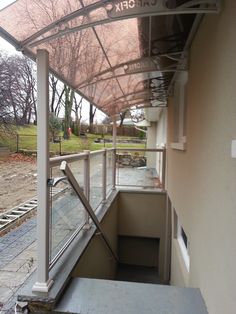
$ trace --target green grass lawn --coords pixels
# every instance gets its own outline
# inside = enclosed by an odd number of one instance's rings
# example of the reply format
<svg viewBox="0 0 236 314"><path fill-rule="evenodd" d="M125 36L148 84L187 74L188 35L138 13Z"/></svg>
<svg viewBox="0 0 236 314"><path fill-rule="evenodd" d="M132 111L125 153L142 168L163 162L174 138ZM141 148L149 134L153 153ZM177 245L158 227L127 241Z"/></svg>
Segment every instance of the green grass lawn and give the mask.
<svg viewBox="0 0 236 314"><path fill-rule="evenodd" d="M87 138L81 138L76 136L72 134L70 140L62 140L61 145L61 149L62 153L75 153L80 152L84 150L91 150L91 151L103 149L104 147L104 143L95 143L94 141L97 137L101 138L101 135L91 134L87 134ZM37 131L37 126L27 126L18 128L19 142L19 150L25 150L36 151L37 147L37 136L36 138ZM146 144L140 143L142 144L136 143L135 144L129 143L118 143L117 147L124 148L144 148ZM59 153L60 149L60 143L50 143L50 151L55 153ZM117 137L117 139L129 140L133 137ZM105 148L112 148L112 143L105 143ZM105 138L111 138L111 135L105 135Z"/></svg>

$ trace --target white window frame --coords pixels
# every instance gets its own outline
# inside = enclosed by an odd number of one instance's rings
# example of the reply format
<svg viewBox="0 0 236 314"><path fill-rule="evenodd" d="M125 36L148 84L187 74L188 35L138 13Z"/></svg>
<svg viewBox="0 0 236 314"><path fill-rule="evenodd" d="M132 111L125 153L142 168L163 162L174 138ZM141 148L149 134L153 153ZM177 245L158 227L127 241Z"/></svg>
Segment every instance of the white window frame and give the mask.
<svg viewBox="0 0 236 314"><path fill-rule="evenodd" d="M173 121L173 141L171 144L171 148L181 150L185 150L186 148L186 136L185 132L186 120L186 89L188 78L188 72L186 71L183 71L179 72L175 80L174 87L173 103L174 109L173 116L174 114Z"/></svg>
<svg viewBox="0 0 236 314"><path fill-rule="evenodd" d="M185 265L188 272L189 272L190 266L189 246L189 242L187 239L187 248L184 241L182 235L181 229L183 229L184 230L180 223L178 218L178 226L177 235L177 239L180 249Z"/></svg>
<svg viewBox="0 0 236 314"><path fill-rule="evenodd" d="M187 271L189 272L190 268L190 261L189 248L190 246L188 238L187 236L187 247L185 244L182 234L181 230L182 228L184 232L186 235L186 233L181 224L178 216L175 209L173 207L174 221L174 231L173 229L174 238L176 239L180 249L181 255L182 257Z"/></svg>

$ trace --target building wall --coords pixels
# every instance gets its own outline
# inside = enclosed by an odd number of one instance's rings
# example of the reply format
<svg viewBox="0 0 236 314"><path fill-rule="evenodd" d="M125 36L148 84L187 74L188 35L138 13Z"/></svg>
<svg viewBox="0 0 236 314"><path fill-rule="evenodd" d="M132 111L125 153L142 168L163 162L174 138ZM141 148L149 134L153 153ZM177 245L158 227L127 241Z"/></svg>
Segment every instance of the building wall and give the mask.
<svg viewBox="0 0 236 314"><path fill-rule="evenodd" d="M167 137L167 108L163 108L162 112L160 114L159 120L157 124L156 131L156 148L161 148L166 147ZM159 175L160 178L162 178L162 155L161 153L157 153L156 156L156 163L157 171Z"/></svg>
<svg viewBox="0 0 236 314"><path fill-rule="evenodd" d="M100 278L98 279L114 279L116 272L117 263L112 256L100 234L101 233L96 233L91 240L86 249L80 258L72 274L73 277ZM114 252L117 254L117 223L118 201L117 196L108 211L104 217L101 223L104 232L108 238Z"/></svg>
<svg viewBox="0 0 236 314"><path fill-rule="evenodd" d="M168 117L168 181L167 189L172 204L188 237L190 248L190 271L187 273L176 239L172 243L172 262L171 281L175 285L199 287L206 302L207 307L210 314L230 314L235 313L236 303L235 293L236 289L236 273L235 269L236 253L236 159L231 158L231 141L236 138L236 42L235 38L236 22L236 0L228 0L224 2L221 14L205 16L202 22L192 45L190 57L189 79L187 89L187 147L185 151L176 150L169 147L172 137L172 104L170 99Z"/></svg>
<svg viewBox="0 0 236 314"><path fill-rule="evenodd" d="M167 137L167 108L163 108L161 114L160 112L160 117L158 123L157 122L156 135L156 144L158 147L162 147L166 145Z"/></svg>
<svg viewBox="0 0 236 314"><path fill-rule="evenodd" d="M159 248L158 259L155 266L158 266L159 270L159 276L161 281L165 282L169 282L169 262L168 258L169 254L168 232L169 224L168 214L166 200L167 202L166 193L132 191L127 192L123 191L119 193L118 212L118 235L121 236L133 237L151 239L159 239ZM148 266L154 266L153 261L154 255L149 253L154 249L151 246L153 242L150 242L150 248L149 252L145 258L146 264ZM140 241L140 251L147 252L148 248L142 248L142 245L148 245ZM127 254L127 260L130 258ZM146 261L150 258L149 262Z"/></svg>
<svg viewBox="0 0 236 314"><path fill-rule="evenodd" d="M147 143L146 147L149 148L156 148L156 134L157 122L151 122L151 126L147 128ZM151 152L147 152L149 153L146 153L147 159L147 167L154 168L156 168L156 160L155 153Z"/></svg>

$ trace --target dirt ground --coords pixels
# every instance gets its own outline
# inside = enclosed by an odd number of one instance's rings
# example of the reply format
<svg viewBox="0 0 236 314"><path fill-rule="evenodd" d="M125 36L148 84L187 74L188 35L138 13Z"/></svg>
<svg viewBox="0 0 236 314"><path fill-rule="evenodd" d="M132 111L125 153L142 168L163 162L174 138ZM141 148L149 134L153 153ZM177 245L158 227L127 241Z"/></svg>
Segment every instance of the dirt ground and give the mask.
<svg viewBox="0 0 236 314"><path fill-rule="evenodd" d="M37 182L36 163L36 159L31 157L24 156L20 154L13 154L6 158L0 161L0 213L4 212L9 209L13 208L15 206L19 205L32 198L37 194L36 186Z"/></svg>

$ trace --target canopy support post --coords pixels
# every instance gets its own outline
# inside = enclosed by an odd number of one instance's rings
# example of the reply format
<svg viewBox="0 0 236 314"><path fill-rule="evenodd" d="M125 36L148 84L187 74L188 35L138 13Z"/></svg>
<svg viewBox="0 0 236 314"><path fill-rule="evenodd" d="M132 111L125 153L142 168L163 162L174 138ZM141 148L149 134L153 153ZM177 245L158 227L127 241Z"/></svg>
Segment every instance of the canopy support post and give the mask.
<svg viewBox="0 0 236 314"><path fill-rule="evenodd" d="M37 50L37 99L38 103L37 128L37 191L38 197L37 220L37 254L38 256L37 279L31 291L44 292L48 292L53 282L53 281L49 279L49 228L50 212L49 191L49 187L47 183L49 176L49 129L48 125L49 115L49 60L48 53L45 49Z"/></svg>
<svg viewBox="0 0 236 314"><path fill-rule="evenodd" d="M116 184L116 142L117 130L116 117L114 116L112 117L113 125L113 148L112 171L112 189L115 190Z"/></svg>
<svg viewBox="0 0 236 314"><path fill-rule="evenodd" d="M116 117L114 116L112 117L113 127L113 135L112 133L113 137L113 148L116 149L116 144L117 130Z"/></svg>

